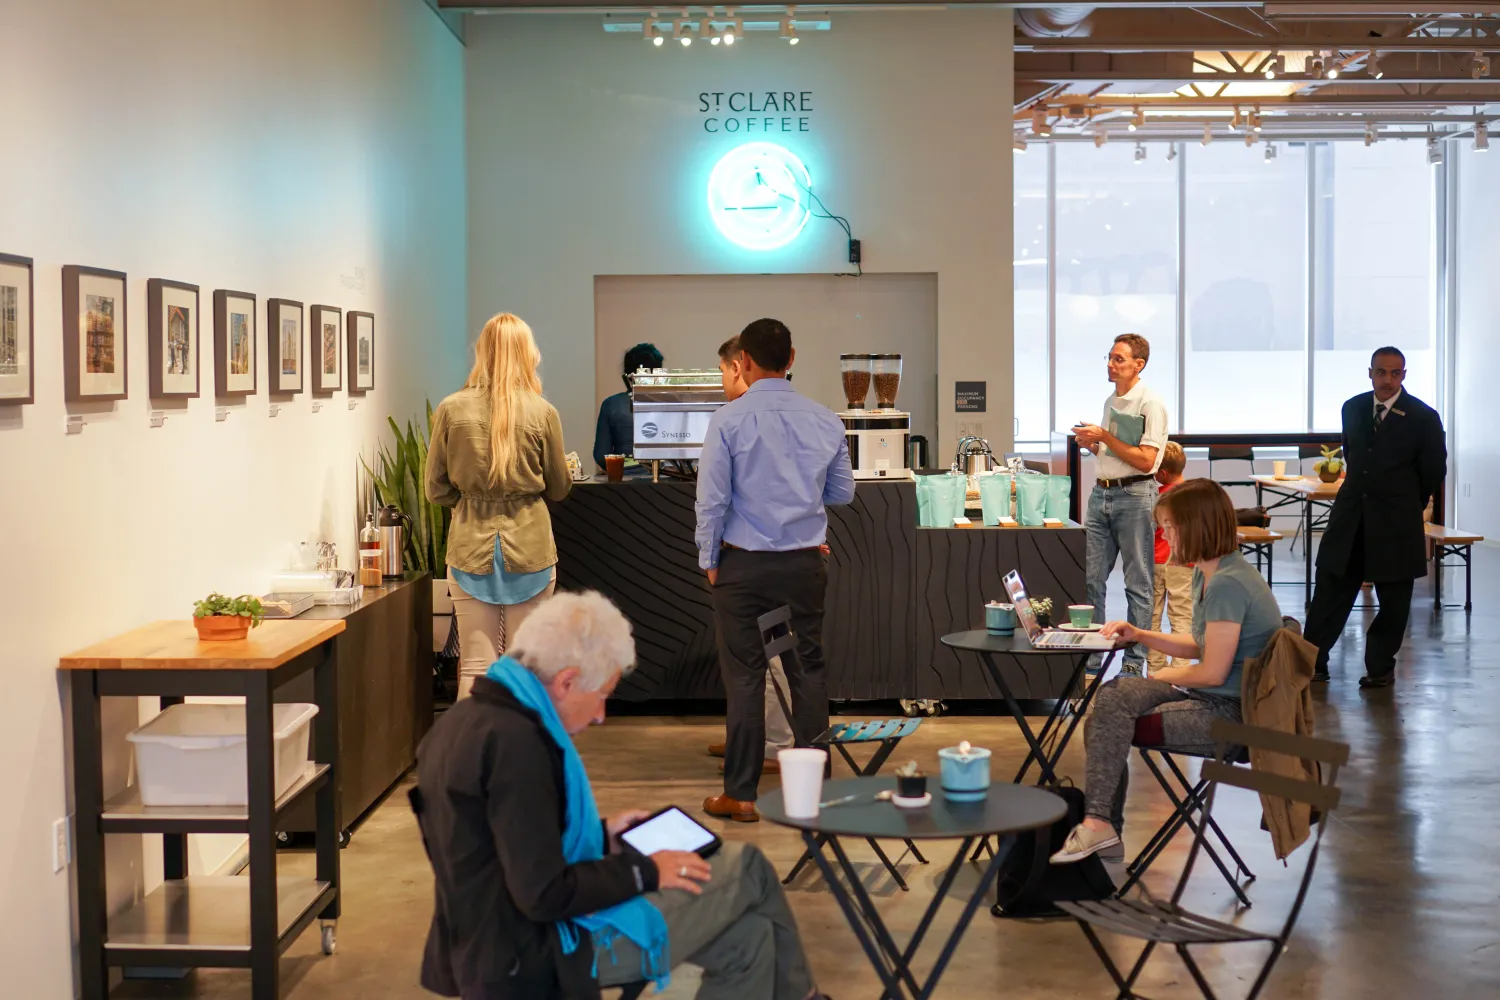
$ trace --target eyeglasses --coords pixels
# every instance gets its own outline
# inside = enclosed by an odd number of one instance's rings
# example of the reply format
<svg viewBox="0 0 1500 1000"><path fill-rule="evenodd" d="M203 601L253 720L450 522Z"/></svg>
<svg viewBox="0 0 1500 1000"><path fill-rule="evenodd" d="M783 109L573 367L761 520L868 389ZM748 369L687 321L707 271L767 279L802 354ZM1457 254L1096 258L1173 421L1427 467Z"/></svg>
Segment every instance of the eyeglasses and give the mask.
<svg viewBox="0 0 1500 1000"><path fill-rule="evenodd" d="M1400 368L1393 369L1373 368L1369 370L1372 377L1382 377L1387 375L1399 379L1403 379L1407 372L1406 369Z"/></svg>
<svg viewBox="0 0 1500 1000"><path fill-rule="evenodd" d="M1135 359L1120 355L1106 355L1105 360L1110 363L1122 365L1127 364Z"/></svg>

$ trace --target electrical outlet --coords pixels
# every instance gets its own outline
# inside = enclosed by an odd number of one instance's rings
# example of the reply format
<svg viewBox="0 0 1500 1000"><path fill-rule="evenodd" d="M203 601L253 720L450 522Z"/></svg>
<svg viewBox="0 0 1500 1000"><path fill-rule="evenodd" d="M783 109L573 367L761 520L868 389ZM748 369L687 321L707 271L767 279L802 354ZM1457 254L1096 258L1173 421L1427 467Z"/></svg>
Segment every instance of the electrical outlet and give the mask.
<svg viewBox="0 0 1500 1000"><path fill-rule="evenodd" d="M55 821L52 827L53 843L53 869L54 873L60 872L71 863L71 840L69 819L65 817Z"/></svg>
<svg viewBox="0 0 1500 1000"><path fill-rule="evenodd" d="M849 241L849 262L853 264L858 264L862 262L862 245L860 240L851 238Z"/></svg>

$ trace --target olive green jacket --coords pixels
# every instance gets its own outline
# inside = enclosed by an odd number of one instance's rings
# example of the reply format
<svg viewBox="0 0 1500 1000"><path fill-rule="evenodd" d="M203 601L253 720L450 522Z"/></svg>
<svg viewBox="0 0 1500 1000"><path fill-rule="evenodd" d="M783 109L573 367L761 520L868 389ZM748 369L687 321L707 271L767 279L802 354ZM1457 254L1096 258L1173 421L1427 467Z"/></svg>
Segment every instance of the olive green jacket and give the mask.
<svg viewBox="0 0 1500 1000"><path fill-rule="evenodd" d="M506 572L527 574L555 565L557 557L546 500L561 501L572 487L557 409L539 396L527 403L518 420L520 443L515 472L501 484L490 484L490 422L487 390L467 387L443 400L434 417L426 473L426 494L432 503L455 508L447 541L447 565L473 575L491 574L497 535Z"/></svg>

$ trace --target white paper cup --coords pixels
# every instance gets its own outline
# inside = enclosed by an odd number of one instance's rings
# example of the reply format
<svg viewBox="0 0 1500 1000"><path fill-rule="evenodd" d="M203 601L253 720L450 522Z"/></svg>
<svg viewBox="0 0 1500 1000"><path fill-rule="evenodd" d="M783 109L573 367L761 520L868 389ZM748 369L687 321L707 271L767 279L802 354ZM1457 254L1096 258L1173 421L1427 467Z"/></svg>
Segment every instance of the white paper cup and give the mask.
<svg viewBox="0 0 1500 1000"><path fill-rule="evenodd" d="M778 751L784 808L789 817L805 819L818 817L827 755L825 750L810 748L792 748Z"/></svg>
<svg viewBox="0 0 1500 1000"><path fill-rule="evenodd" d="M1286 472L1286 460L1277 460L1273 462L1273 472L1275 477L1279 478L1284 476Z"/></svg>

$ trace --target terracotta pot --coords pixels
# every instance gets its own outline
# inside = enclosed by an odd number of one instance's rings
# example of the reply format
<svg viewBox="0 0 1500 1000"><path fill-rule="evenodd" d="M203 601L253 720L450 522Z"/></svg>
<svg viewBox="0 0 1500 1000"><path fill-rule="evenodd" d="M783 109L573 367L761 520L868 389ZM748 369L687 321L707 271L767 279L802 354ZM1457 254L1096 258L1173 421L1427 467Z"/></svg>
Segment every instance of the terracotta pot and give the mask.
<svg viewBox="0 0 1500 1000"><path fill-rule="evenodd" d="M1318 474L1321 481L1325 483L1332 483L1338 481L1341 477L1341 472L1330 472L1326 470L1320 470Z"/></svg>
<svg viewBox="0 0 1500 1000"><path fill-rule="evenodd" d="M228 641L245 639L249 632L251 619L243 616L226 616L194 617L193 620L200 639L206 641Z"/></svg>

